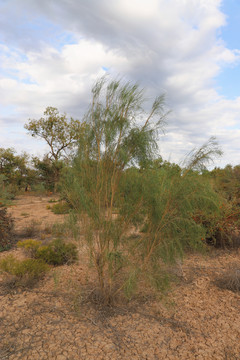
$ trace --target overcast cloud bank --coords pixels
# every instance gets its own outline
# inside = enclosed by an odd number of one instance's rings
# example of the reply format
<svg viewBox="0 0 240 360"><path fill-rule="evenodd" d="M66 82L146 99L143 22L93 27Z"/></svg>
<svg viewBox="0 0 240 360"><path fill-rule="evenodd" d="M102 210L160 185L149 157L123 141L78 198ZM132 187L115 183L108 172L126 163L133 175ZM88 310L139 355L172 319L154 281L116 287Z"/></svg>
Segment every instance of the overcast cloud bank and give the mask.
<svg viewBox="0 0 240 360"><path fill-rule="evenodd" d="M215 80L225 66L239 66L240 50L229 50L221 39L220 28L226 25L226 18L221 9L221 1L215 0L130 0L116 0L110 3L105 0L57 0L26 0L22 2L15 0L1 2L0 9L0 98L1 114L0 121L1 131L0 135L1 147L14 147L19 151L24 150L34 153L43 153L45 149L43 143L30 139L23 128L24 123L30 118L40 118L46 106L54 106L71 116L80 119L87 108L90 98L90 90L96 78L106 73L139 83L145 90L149 98L166 92L167 105L172 111L168 118L165 137L161 138L160 147L164 158L179 161L192 147L200 145L213 135L217 137L224 152L223 158L215 165L238 164L240 145L240 123L239 119L240 97L229 99L220 96Z"/></svg>

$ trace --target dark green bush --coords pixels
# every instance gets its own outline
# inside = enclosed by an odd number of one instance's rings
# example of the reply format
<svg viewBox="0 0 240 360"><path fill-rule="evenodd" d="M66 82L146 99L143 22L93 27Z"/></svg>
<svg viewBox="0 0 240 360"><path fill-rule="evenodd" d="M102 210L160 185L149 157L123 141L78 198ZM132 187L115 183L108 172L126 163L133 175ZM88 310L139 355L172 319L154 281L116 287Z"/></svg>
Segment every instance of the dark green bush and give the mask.
<svg viewBox="0 0 240 360"><path fill-rule="evenodd" d="M67 243L69 244L64 243L62 239L57 239L48 245L42 246L37 249L36 254L36 258L40 259L46 262L47 264L54 265L59 266L57 265L69 264L75 262L78 258L77 250L76 245L72 243Z"/></svg>
<svg viewBox="0 0 240 360"><path fill-rule="evenodd" d="M15 241L14 242L13 229L13 220L11 216L7 214L7 209L4 207L0 207L0 252L2 251L9 250L13 245Z"/></svg>
<svg viewBox="0 0 240 360"><path fill-rule="evenodd" d="M7 206L14 197L14 195L11 190L12 190L10 186L7 183L7 177L2 174L0 174L0 207L2 207Z"/></svg>
<svg viewBox="0 0 240 360"><path fill-rule="evenodd" d="M218 248L223 248L240 247L240 240L234 231L240 224L240 208L233 203L224 201L222 197L218 195L219 199L218 208L214 212L207 214L200 209L194 214L193 218L197 224L200 224L206 231L206 243L214 246Z"/></svg>

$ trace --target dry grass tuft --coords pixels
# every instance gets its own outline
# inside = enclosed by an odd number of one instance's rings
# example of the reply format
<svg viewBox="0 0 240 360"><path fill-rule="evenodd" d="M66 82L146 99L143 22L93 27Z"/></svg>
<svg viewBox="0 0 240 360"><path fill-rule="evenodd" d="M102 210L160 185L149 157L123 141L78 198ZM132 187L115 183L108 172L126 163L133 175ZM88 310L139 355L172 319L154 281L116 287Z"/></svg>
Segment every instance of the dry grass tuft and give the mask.
<svg viewBox="0 0 240 360"><path fill-rule="evenodd" d="M214 282L219 288L224 289L230 290L234 292L240 292L240 268L239 264L232 264L232 265L229 270L225 271L222 275L217 277Z"/></svg>

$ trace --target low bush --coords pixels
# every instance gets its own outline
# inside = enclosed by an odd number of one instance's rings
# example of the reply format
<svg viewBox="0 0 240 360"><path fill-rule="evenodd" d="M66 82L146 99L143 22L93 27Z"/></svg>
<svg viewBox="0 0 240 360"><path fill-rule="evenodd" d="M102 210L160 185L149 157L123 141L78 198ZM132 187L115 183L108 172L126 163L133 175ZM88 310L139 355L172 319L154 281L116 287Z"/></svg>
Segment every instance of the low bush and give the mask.
<svg viewBox="0 0 240 360"><path fill-rule="evenodd" d="M11 255L8 256L0 261L0 270L5 273L14 277L15 277L15 283L19 285L30 285L44 277L49 268L48 265L41 260L33 259L19 260L15 258Z"/></svg>
<svg viewBox="0 0 240 360"><path fill-rule="evenodd" d="M217 248L223 248L240 247L240 241L239 236L235 233L235 229L239 227L240 223L240 208L235 205L236 204L229 202L225 202L219 195L219 200L218 209L210 214L204 214L202 210L201 210L194 214L193 218L196 223L202 225L206 230L206 243L214 246Z"/></svg>
<svg viewBox="0 0 240 360"><path fill-rule="evenodd" d="M78 255L76 245L72 243L67 243L69 244L64 243L62 239L57 239L52 242L48 245L41 246L37 249L36 254L36 258L40 259L44 261L48 264L57 266L60 265L73 263L78 259Z"/></svg>
<svg viewBox="0 0 240 360"><path fill-rule="evenodd" d="M68 214L70 209L70 207L68 203L66 202L55 203L51 208L51 211L55 214Z"/></svg>
<svg viewBox="0 0 240 360"><path fill-rule="evenodd" d="M17 246L19 248L23 248L27 254L31 256L31 257L35 257L36 255L37 250L41 245L42 244L41 241L36 240L32 239L26 239L28 240L18 241Z"/></svg>
<svg viewBox="0 0 240 360"><path fill-rule="evenodd" d="M72 243L67 244L61 239L57 239L53 241L47 245L42 245L42 242L37 240L31 239L20 241L17 244L18 248L22 248L29 255L33 258L41 260L50 265L62 265L67 263L69 264L74 262L78 259L78 255L76 245Z"/></svg>

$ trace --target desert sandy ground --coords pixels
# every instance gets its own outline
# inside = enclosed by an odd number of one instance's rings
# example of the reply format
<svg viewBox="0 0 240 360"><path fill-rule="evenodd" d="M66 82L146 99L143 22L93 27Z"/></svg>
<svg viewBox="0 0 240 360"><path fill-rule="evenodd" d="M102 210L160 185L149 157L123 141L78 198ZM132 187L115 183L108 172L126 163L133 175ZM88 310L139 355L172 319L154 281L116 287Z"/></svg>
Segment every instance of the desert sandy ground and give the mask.
<svg viewBox="0 0 240 360"><path fill-rule="evenodd" d="M92 271L88 266L84 252L79 247L79 264L55 268L33 289L8 289L5 285L3 276L1 276L0 297L0 359L16 360L20 359L37 360L75 360L79 359L94 360L122 359L131 360L156 360L160 359L173 360L240 360L240 294L217 287L214 282L215 278L240 262L240 250L231 251L215 250L213 255L189 255L185 262L174 269L179 279L166 298L160 300L144 291L127 304L122 304L109 309L84 301L86 289L90 289L95 280ZM55 215L47 208L49 197L20 196L9 210L15 219L17 234L23 233L27 227L26 236L31 233L31 227L37 227L37 234L45 240L48 236L46 229L54 223L63 221L64 215ZM23 257L20 249L13 249L7 252L1 253L0 257L4 257L8 252Z"/></svg>

